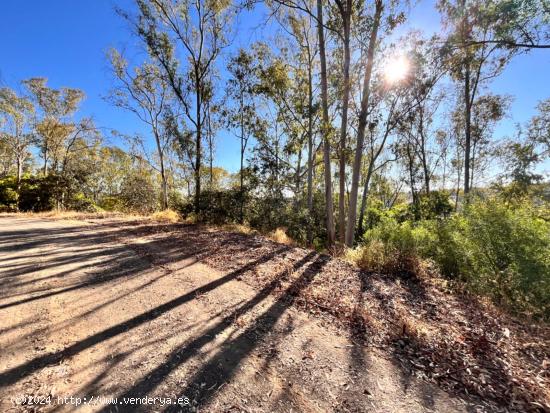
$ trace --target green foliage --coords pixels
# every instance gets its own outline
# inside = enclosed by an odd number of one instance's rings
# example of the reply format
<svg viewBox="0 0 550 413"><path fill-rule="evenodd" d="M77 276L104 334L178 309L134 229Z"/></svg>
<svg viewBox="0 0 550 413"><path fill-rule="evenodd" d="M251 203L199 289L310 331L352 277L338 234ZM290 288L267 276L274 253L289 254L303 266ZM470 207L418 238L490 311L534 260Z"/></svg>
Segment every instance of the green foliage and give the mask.
<svg viewBox="0 0 550 413"><path fill-rule="evenodd" d="M460 213L443 220L437 219L401 222L387 214L383 215L376 226L365 233L362 246L351 257L367 270L393 272L397 270L413 272L417 269L417 258L434 260L444 276L463 283L468 290L490 297L497 304L513 311L526 312L546 319L550 318L550 222L542 218L547 209L537 210L528 202L508 203L498 198L473 201Z"/></svg>
<svg viewBox="0 0 550 413"><path fill-rule="evenodd" d="M467 284L471 290L491 297L497 304L519 311L528 311L546 318L550 317L550 223L540 218L537 211L527 203L507 204L497 199L474 202L468 206L462 215L455 216L439 231L440 236L433 252L434 257L446 272L456 276Z"/></svg>
<svg viewBox="0 0 550 413"><path fill-rule="evenodd" d="M98 205L100 208L106 211L122 211L124 208L124 206L122 201L123 200L116 196L106 196L101 199L101 200Z"/></svg>
<svg viewBox="0 0 550 413"><path fill-rule="evenodd" d="M134 173L124 178L121 187L121 191L119 195L123 210L129 212L136 212L144 214L150 213L158 209L158 198L156 189L150 176L145 174Z"/></svg>
<svg viewBox="0 0 550 413"><path fill-rule="evenodd" d="M12 211L16 209L17 201L17 195L16 188L17 190L16 176L8 176L0 179L0 211Z"/></svg>
<svg viewBox="0 0 550 413"><path fill-rule="evenodd" d="M40 212L52 210L56 205L56 200L59 200L63 191L67 186L67 182L59 176L51 174L45 177L37 176L29 176L22 179L19 197L19 210L24 211Z"/></svg>
<svg viewBox="0 0 550 413"><path fill-rule="evenodd" d="M415 220L426 220L440 218L444 218L450 215L453 210L453 208L449 200L449 193L445 191L432 191L428 194L419 195L418 202L411 204L409 210Z"/></svg>
<svg viewBox="0 0 550 413"><path fill-rule="evenodd" d="M97 205L90 199L81 193L77 193L67 204L67 209L76 211L81 212L101 212L102 208Z"/></svg>

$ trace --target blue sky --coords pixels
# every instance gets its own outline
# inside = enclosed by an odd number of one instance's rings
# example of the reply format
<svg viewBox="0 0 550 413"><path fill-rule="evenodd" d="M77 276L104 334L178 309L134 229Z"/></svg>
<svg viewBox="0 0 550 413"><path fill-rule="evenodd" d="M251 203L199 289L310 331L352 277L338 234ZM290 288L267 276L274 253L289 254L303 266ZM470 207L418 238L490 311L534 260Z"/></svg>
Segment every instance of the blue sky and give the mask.
<svg viewBox="0 0 550 413"><path fill-rule="evenodd" d="M138 133L147 134L146 130L133 115L113 107L102 99L112 83L104 52L110 47L124 48L138 56L138 41L130 35L127 25L114 11L115 6L125 9L133 8L133 0L27 0L3 0L0 16L0 84L16 88L22 79L39 76L47 77L52 87L68 86L83 89L87 96L81 111L81 116L93 116L97 125L107 130L114 129L127 134ZM492 83L490 91L515 96L510 117L497 128L497 137L511 133L513 125L517 122L526 122L535 112L535 106L539 100L550 97L550 83L548 79L548 69L550 65L550 51L540 50L516 57L501 76ZM420 0L412 10L409 20L403 30L414 28L429 33L439 30L439 16L435 10L433 1ZM233 171L238 169L238 141L227 133L221 133L218 140L216 164ZM261 13L249 14L240 18L238 39L233 47L246 46L262 37L262 32L257 27L262 18ZM121 142L110 142L121 146Z"/></svg>

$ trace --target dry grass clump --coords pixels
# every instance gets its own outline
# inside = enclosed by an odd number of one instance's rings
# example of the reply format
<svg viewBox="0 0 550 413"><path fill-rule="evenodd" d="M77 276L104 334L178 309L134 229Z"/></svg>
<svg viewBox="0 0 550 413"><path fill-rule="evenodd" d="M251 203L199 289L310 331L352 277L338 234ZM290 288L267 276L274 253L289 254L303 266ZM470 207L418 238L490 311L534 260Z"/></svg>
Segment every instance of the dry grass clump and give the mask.
<svg viewBox="0 0 550 413"><path fill-rule="evenodd" d="M421 258L412 253L404 252L390 246L379 240L372 240L367 243L354 249L348 249L344 255L344 259L349 262L368 272L374 272L387 274L406 273L417 276L424 274L426 265Z"/></svg>
<svg viewBox="0 0 550 413"><path fill-rule="evenodd" d="M287 235L285 229L283 228L277 228L277 229L268 234L268 238L278 243L288 245L295 245L295 241Z"/></svg>
<svg viewBox="0 0 550 413"><path fill-rule="evenodd" d="M176 223L182 221L181 217L179 213L171 209L167 209L153 213L150 217L150 219L157 222L168 223Z"/></svg>
<svg viewBox="0 0 550 413"><path fill-rule="evenodd" d="M237 233L244 234L252 234L256 233L256 231L247 225L234 223L228 223L222 225L218 228L222 229L224 231Z"/></svg>

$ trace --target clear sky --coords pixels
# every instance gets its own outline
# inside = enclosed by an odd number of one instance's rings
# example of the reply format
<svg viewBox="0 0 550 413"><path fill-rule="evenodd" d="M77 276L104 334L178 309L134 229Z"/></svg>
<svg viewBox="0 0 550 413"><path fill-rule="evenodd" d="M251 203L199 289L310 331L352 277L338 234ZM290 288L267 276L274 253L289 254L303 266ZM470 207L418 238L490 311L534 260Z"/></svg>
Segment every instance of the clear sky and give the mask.
<svg viewBox="0 0 550 413"><path fill-rule="evenodd" d="M93 116L97 125L108 130L115 129L125 134L140 133L147 136L147 131L132 114L113 107L102 99L113 83L105 57L105 51L110 47L123 48L137 56L139 48L137 40L130 35L127 25L114 11L115 6L125 9L133 8L133 0L2 0L0 18L0 85L17 88L20 81L32 77L47 77L51 87L68 86L83 89L87 96L80 113L84 116ZM527 121L535 112L537 101L550 97L550 50L538 50L516 57L501 76L494 81L490 89L495 92L515 96L510 117L497 128L497 137L511 133L513 124ZM414 28L430 33L439 30L440 20L432 0L420 0L412 10L409 21L403 29ZM233 171L238 170L238 141L229 134L221 132L218 140L216 164ZM262 18L261 11L243 16L238 24L239 32L234 47L246 46L264 35L258 26ZM110 141L121 146L121 142Z"/></svg>

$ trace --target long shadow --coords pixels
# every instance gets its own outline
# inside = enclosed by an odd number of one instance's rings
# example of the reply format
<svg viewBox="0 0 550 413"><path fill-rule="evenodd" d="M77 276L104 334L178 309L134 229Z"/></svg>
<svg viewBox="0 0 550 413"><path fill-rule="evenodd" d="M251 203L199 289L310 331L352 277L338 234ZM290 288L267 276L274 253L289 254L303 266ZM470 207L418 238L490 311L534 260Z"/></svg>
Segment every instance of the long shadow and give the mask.
<svg viewBox="0 0 550 413"><path fill-rule="evenodd" d="M60 351L40 356L25 363L10 369L0 374L0 388L10 385L17 382L36 371L50 365L57 363L65 358L73 356L99 343L131 330L147 322L155 319L167 312L193 299L197 296L210 291L234 279L240 275L260 264L267 262L277 255L291 248L285 246L252 262L213 281L137 316L95 334ZM83 287L76 286L65 290L71 290ZM50 295L62 293L56 292Z"/></svg>
<svg viewBox="0 0 550 413"><path fill-rule="evenodd" d="M173 273L170 271L164 271L164 272L136 287L129 290L126 290L122 293L108 300L98 304L82 313L78 314L78 318L82 319L91 314L98 311L107 306L114 303L125 296L132 294L144 289L165 277ZM35 329L28 333L22 336L19 336L19 341L23 341L30 336L33 336L41 334L47 331L52 335L66 327L64 324L54 327L48 326ZM24 323L20 323L0 330L0 334L22 327L22 326L34 323L40 323L39 319L34 321L28 321ZM187 264L192 266L192 263Z"/></svg>
<svg viewBox="0 0 550 413"><path fill-rule="evenodd" d="M217 391L220 385L231 379L235 374L239 365L258 345L263 337L271 331L277 322L285 312L294 302L296 298L312 281L316 274L318 274L330 259L328 256L318 256L316 260L307 267L302 273L262 315L249 327L237 337L228 342L224 343L224 348L217 353L201 370L194 375L185 389L180 393L181 397L189 397L197 403L197 407L207 404ZM177 413L182 407L169 407L164 411Z"/></svg>
<svg viewBox="0 0 550 413"><path fill-rule="evenodd" d="M42 294L25 298L0 305L0 309L9 308L38 300L55 296L61 294L76 290L94 286L98 286L124 277L129 278L139 276L140 273L148 269L151 269L151 264L143 260L137 260L133 257L129 257L118 262L116 266L104 270L109 273L106 275L101 272L88 275L88 280L77 283L73 285L58 289Z"/></svg>
<svg viewBox="0 0 550 413"><path fill-rule="evenodd" d="M288 269L279 274L269 283L260 290L253 298L225 317L201 335L188 343L182 348L177 349L172 352L166 361L150 372L144 378L117 398L142 397L151 393L172 371L195 355L199 350L207 344L217 335L232 325L235 319L249 311L264 300L279 286L282 281L290 276L292 272L297 270L313 259L318 254L311 252L293 264L290 270ZM109 407L105 407L99 412L111 412ZM296 286L299 282L294 282L292 286ZM236 355L225 355L228 357L233 357ZM304 280L303 275L300 280Z"/></svg>
<svg viewBox="0 0 550 413"><path fill-rule="evenodd" d="M93 252L82 253L81 251L74 251L74 254L70 256L60 257L52 257L43 263L42 265L30 264L18 267L13 269L3 270L2 272L4 276L3 278L23 276L38 271L43 271L60 266L78 262L84 260L88 260L101 257L107 255L112 255L127 252L127 249L123 247L108 247L99 249ZM6 286L13 287L18 285L12 284L5 284ZM56 276L54 275L47 278L53 278Z"/></svg>

